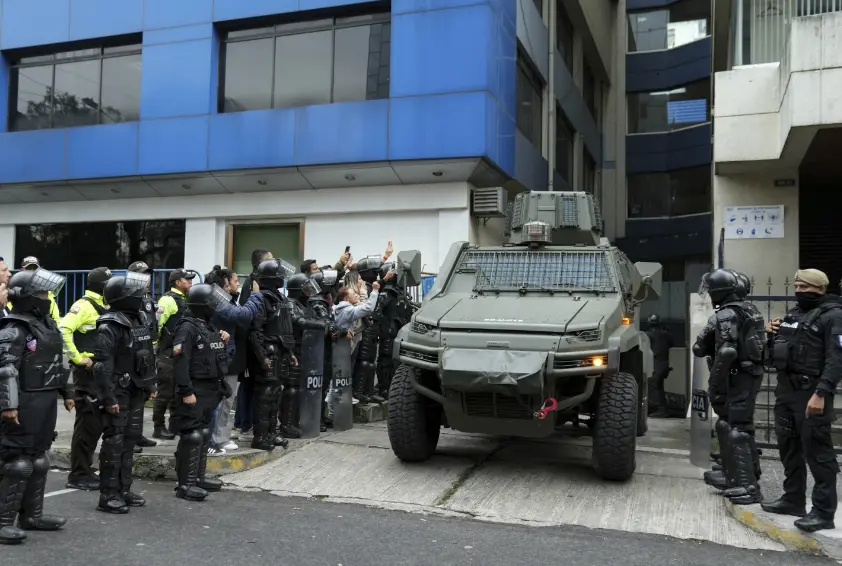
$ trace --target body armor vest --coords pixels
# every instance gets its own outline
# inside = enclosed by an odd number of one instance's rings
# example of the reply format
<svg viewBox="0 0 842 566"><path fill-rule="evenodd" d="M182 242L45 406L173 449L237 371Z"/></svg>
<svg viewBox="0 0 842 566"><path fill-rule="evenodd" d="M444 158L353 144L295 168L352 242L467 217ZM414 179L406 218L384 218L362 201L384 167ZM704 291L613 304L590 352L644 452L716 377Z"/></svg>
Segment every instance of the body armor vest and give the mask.
<svg viewBox="0 0 842 566"><path fill-rule="evenodd" d="M69 374L63 365L63 342L61 334L57 328L51 328L43 321L30 314L9 314L0 321L0 327L8 325L14 322L23 323L27 336L19 368L18 382L21 390L31 392L60 390L66 387Z"/></svg>
<svg viewBox="0 0 842 566"><path fill-rule="evenodd" d="M131 316L121 312L109 312L98 319L98 324L115 324L130 332L129 341L123 340L118 344L114 357L114 367L113 371L118 384L122 387L127 387L131 381L140 389L147 390L151 388L156 379L152 340L152 334L145 318L141 313Z"/></svg>
<svg viewBox="0 0 842 566"><path fill-rule="evenodd" d="M94 352L96 340L95 337L95 325L84 332L82 332L80 328L73 332L72 338L74 344L79 352L86 352L90 353ZM92 298L85 296L79 300L84 300L90 304L95 310L98 316L102 316L107 311L93 300Z"/></svg>
<svg viewBox="0 0 842 566"><path fill-rule="evenodd" d="M218 331L207 323L197 318L190 316L182 319L182 323L194 326L200 340L192 346L189 372L191 380L200 381L218 381L225 377L228 367L228 359L226 346Z"/></svg>
<svg viewBox="0 0 842 566"><path fill-rule="evenodd" d="M264 301L264 306L267 313L267 317L263 331L266 341L270 343L283 344L287 349L291 349L295 341L293 325L293 306L291 301L285 297L280 297L270 292L263 291Z"/></svg>
<svg viewBox="0 0 842 566"><path fill-rule="evenodd" d="M720 309L731 308L736 312L740 319L739 333L737 347L738 354L737 362L742 370L755 375L763 375L763 360L765 329L765 323L760 312L752 303L745 301L732 301L724 304ZM717 334L717 351L721 343Z"/></svg>
<svg viewBox="0 0 842 566"><path fill-rule="evenodd" d="M819 378L824 369L825 347L825 340L823 330L817 321L823 312L842 307L839 303L825 303L805 313L800 310L796 312L791 311L783 318L778 332L775 336L771 353L771 363L778 371L815 378Z"/></svg>
<svg viewBox="0 0 842 566"><path fill-rule="evenodd" d="M142 313L145 317L154 341L158 334L158 326L156 316L157 307L154 301L150 296L143 299L143 308Z"/></svg>
<svg viewBox="0 0 842 566"><path fill-rule="evenodd" d="M164 349L171 349L176 326L183 316L187 309L185 298L181 295L172 291L169 291L164 295L173 298L177 306L177 311L168 318L162 329L161 334L160 346Z"/></svg>

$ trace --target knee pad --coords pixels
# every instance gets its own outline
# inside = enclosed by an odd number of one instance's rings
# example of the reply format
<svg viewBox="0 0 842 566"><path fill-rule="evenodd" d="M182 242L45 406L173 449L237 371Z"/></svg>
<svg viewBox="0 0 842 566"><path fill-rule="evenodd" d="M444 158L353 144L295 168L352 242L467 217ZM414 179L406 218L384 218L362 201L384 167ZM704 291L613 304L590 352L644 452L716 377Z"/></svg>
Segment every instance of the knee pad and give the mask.
<svg viewBox="0 0 842 566"><path fill-rule="evenodd" d="M19 456L11 460L4 462L2 468L3 475L4 475L16 478L27 478L31 476L33 472L33 462L28 458L23 456Z"/></svg>
<svg viewBox="0 0 842 566"><path fill-rule="evenodd" d="M42 476L47 474L49 470L49 463L46 454L42 453L35 457L32 461L32 476Z"/></svg>
<svg viewBox="0 0 842 566"><path fill-rule="evenodd" d="M188 444L199 446L204 443L204 436L200 429L194 429L187 432L183 432L181 436L181 440Z"/></svg>
<svg viewBox="0 0 842 566"><path fill-rule="evenodd" d="M728 440L729 444L734 445L749 444L752 439L749 433L732 427L728 435Z"/></svg>
<svg viewBox="0 0 842 566"><path fill-rule="evenodd" d="M715 429L717 434L727 434L730 430L730 426L726 420L720 417L715 424Z"/></svg>
<svg viewBox="0 0 842 566"><path fill-rule="evenodd" d="M208 442L211 438L211 430L207 428L201 430L202 437L204 442Z"/></svg>
<svg viewBox="0 0 842 566"><path fill-rule="evenodd" d="M107 449L118 452L122 451L122 447L124 442L124 435L120 434L115 434L117 435L104 436L102 440L102 445L103 449Z"/></svg>

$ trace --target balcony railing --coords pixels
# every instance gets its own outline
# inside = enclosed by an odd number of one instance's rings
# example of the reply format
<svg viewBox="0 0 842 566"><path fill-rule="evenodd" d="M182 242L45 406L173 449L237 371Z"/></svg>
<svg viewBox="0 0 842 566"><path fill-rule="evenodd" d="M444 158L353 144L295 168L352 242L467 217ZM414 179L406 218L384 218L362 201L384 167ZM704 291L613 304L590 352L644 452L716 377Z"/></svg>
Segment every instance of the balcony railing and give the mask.
<svg viewBox="0 0 842 566"><path fill-rule="evenodd" d="M732 66L779 62L783 58L789 34L789 26L794 18L834 12L842 12L842 0L735 0L732 4Z"/></svg>

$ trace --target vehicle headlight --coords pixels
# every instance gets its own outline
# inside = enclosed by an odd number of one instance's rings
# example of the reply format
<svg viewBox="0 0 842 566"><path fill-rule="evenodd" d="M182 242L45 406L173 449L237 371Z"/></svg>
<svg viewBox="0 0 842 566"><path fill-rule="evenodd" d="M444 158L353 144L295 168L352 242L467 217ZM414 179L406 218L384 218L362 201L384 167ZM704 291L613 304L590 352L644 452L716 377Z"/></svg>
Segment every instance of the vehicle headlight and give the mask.
<svg viewBox="0 0 842 566"><path fill-rule="evenodd" d="M433 326L418 322L411 322L411 331L415 333L422 334L426 334L431 332L436 328Z"/></svg>

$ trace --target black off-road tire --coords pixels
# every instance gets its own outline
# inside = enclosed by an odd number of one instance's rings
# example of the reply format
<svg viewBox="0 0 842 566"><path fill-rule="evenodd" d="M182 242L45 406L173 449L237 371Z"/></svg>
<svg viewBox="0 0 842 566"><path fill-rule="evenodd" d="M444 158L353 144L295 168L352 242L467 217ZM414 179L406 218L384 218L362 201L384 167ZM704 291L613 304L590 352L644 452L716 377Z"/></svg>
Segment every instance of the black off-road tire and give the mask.
<svg viewBox="0 0 842 566"><path fill-rule="evenodd" d="M592 442L592 463L597 473L604 479L614 481L625 481L631 478L636 468L636 443L639 407L638 396L638 386L634 376L622 372L605 378L601 385L598 408Z"/></svg>
<svg viewBox="0 0 842 566"><path fill-rule="evenodd" d="M403 462L421 462L430 458L435 450L439 439L442 407L434 401L423 396L413 388L410 378L416 371L411 367L401 363L396 370L390 386L387 425L389 439L393 453Z"/></svg>

